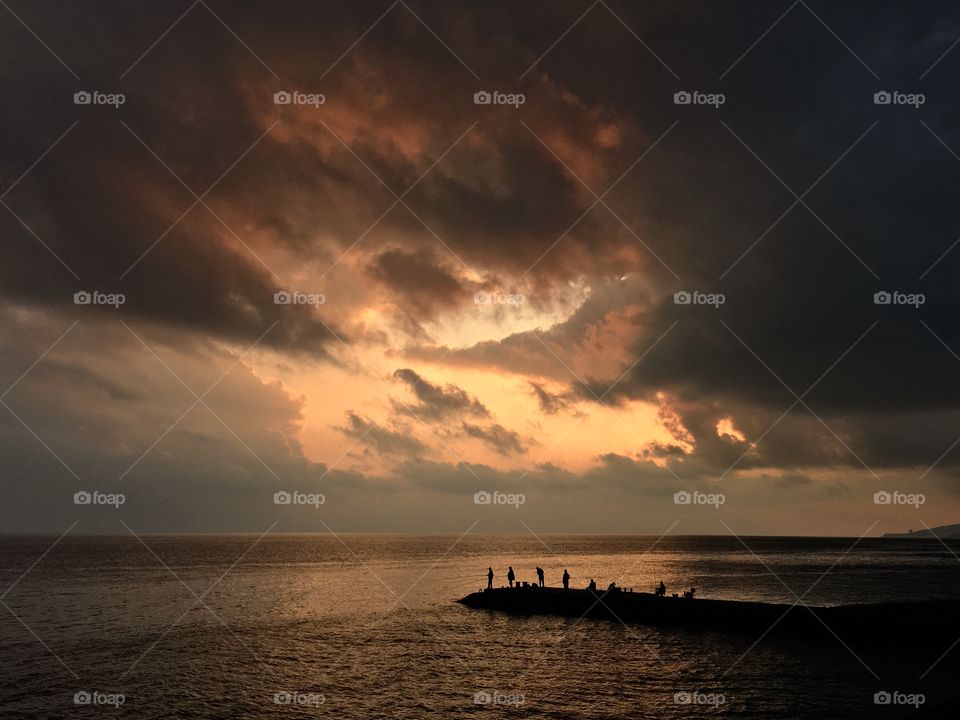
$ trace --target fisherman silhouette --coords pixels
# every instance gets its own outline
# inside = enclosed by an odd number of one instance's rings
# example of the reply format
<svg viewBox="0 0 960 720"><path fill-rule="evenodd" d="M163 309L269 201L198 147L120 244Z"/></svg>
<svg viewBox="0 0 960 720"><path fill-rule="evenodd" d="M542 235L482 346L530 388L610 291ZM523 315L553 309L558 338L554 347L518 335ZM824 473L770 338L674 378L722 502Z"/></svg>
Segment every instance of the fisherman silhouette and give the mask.
<svg viewBox="0 0 960 720"><path fill-rule="evenodd" d="M608 592L612 591L616 591L617 589L615 581L612 581L608 586L607 590Z"/></svg>
<svg viewBox="0 0 960 720"><path fill-rule="evenodd" d="M544 587L544 571L540 566L536 567L536 572L538 579L538 583L540 587Z"/></svg>
<svg viewBox="0 0 960 720"><path fill-rule="evenodd" d="M488 583L487 588L492 590L493 584L494 573L492 567L489 567L487 575Z"/></svg>
<svg viewBox="0 0 960 720"><path fill-rule="evenodd" d="M596 591L596 587L597 587L594 579L591 579L587 589L591 591Z"/></svg>
<svg viewBox="0 0 960 720"><path fill-rule="evenodd" d="M659 586L655 589L655 595L659 597L664 597L666 592L666 587L661 579Z"/></svg>
<svg viewBox="0 0 960 720"><path fill-rule="evenodd" d="M511 565L508 569L507 577L509 585L512 588L514 584L515 576L514 570Z"/></svg>
<svg viewBox="0 0 960 720"><path fill-rule="evenodd" d="M565 568L562 578L563 586L565 590L569 590L569 583L570 577L568 572Z"/></svg>

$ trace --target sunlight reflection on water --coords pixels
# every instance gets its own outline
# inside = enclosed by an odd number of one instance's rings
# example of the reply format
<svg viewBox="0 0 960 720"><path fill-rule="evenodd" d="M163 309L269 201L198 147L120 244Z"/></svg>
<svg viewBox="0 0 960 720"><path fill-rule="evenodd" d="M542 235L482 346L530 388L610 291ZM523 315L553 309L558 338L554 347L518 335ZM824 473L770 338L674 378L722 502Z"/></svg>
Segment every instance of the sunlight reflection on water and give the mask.
<svg viewBox="0 0 960 720"><path fill-rule="evenodd" d="M569 569L574 587L594 579L649 591L662 578L672 592L694 585L703 597L793 601L789 593L763 562L800 596L839 560L806 598L813 604L960 595L960 564L939 543L865 540L847 555L852 539L745 539L762 563L733 538L665 538L649 553L655 537L543 536L510 536L467 537L451 549L456 537L356 536L271 535L251 549L255 536L148 536L143 539L169 569L134 538L65 538L4 600L49 647L50 653L8 612L3 618L3 705L17 717L50 717L74 710L72 696L82 689L124 692L124 712L147 718L301 716L445 718L458 715L493 716L508 712L555 718L687 717L700 712L733 717L826 717L841 702L847 717L871 717L873 680L842 647L811 648L766 642L749 651L755 638L620 625L614 622L545 617L517 618L464 608L452 601L485 585L486 566L493 565L499 586L510 564L521 579L532 581L537 563L546 569L547 584L558 584L563 568ZM50 544L49 538L1 538L4 588L13 583ZM676 693L722 694L724 703L715 707L676 704ZM313 704L276 705L277 693L298 693ZM54 653L80 678L75 680Z"/></svg>

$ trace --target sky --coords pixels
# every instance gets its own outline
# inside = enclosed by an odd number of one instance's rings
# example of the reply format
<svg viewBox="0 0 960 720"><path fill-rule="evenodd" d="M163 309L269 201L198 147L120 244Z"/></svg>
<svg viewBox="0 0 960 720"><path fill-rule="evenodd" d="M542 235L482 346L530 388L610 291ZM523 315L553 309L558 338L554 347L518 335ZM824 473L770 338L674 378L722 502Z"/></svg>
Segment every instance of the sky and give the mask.
<svg viewBox="0 0 960 720"><path fill-rule="evenodd" d="M4 532L439 532L868 535L960 522L960 330L957 325L960 219L960 102L955 91L960 65L960 11L949 3L701 2L389 2L185 2L6 3L0 12L4 112L0 115L0 521Z"/></svg>

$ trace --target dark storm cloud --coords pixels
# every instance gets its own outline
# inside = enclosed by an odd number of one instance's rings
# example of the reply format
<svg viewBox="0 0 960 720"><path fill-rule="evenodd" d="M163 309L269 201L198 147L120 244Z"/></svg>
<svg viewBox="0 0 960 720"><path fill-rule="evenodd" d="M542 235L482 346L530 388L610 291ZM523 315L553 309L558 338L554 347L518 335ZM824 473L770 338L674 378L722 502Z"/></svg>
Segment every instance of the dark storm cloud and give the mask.
<svg viewBox="0 0 960 720"><path fill-rule="evenodd" d="M411 369L403 368L394 372L394 377L405 383L419 402L415 405L394 401L394 408L396 412L413 416L426 421L434 422L462 416L489 417L489 410L478 400L456 385L450 384L442 386L431 383Z"/></svg>
<svg viewBox="0 0 960 720"><path fill-rule="evenodd" d="M683 479L715 478L730 468L782 468L789 486L801 468L924 469L943 456L931 478L949 483L960 461L954 442L960 416L960 328L957 324L960 212L954 196L960 172L960 101L955 91L960 49L947 53L960 28L960 12L954 4L814 3L796 5L767 33L788 6L748 3L649 6L616 2L595 6L568 35L561 36L585 9L581 3L488 3L481 9L426 2L409 5L483 80L479 80L400 4L350 49L385 9L381 3L212 5L247 47L199 4L131 68L188 6L24 3L17 12L80 77L77 81L25 27L5 16L0 68L6 108L0 120L0 236L0 278L5 306L27 313L70 310L78 289L125 292L125 306L84 317L124 319L164 327L171 347L192 348L198 337L267 346L323 358L344 330L355 298L330 295L322 308L274 304L273 293L293 278L326 274L360 293L368 270L398 297L409 296L402 331L422 340L421 323L464 294L462 277L531 284L531 305L582 278L595 292L571 318L556 325L462 348L413 347L406 356L502 370L570 385L577 398L613 405L665 396L695 443L694 455L681 455L672 444L638 448L641 460L606 454L588 480L674 482L649 459L663 459ZM136 404L151 382L119 378L129 359L106 343L110 363L64 356L36 370L44 388L18 387L11 400L58 450L73 451L93 477L113 478L183 410L163 402L138 404L138 425L111 415L117 403ZM238 463L227 440L201 425L174 437L184 463L159 454L143 467L163 508L165 477L194 500L197 519L212 508L190 485L248 491L266 470L251 456ZM328 474L277 438L296 435L297 404L246 377L234 395L255 397L265 414L236 411L229 419L257 452L306 484ZM490 416L485 406L457 386L434 386L409 369L397 371L419 401L412 411L428 420ZM20 489L61 469L10 415L4 415L3 441ZM323 109L274 107L272 93L289 87L327 94ZM528 95L522 109L473 106L473 91L495 87ZM121 109L73 105L73 92L95 88L127 94ZM728 101L718 110L672 103L680 89L724 92ZM878 89L925 93L922 109L873 104ZM925 293L920 309L873 304L879 289ZM368 430L387 447L417 447L358 415L344 431ZM673 304L679 290L724 293L721 308ZM595 332L617 311L630 335L623 346ZM4 333L29 340L36 326L4 314ZM437 485L476 466L420 468ZM537 469L530 477L561 484L575 481L559 469ZM717 434L717 422L731 416L748 442ZM44 350L33 352L5 368L11 381ZM624 356L616 369L592 362ZM601 204L596 198L629 170ZM168 172L131 130L190 188ZM363 479L330 471L343 484ZM632 165L671 126L647 157Z"/></svg>
<svg viewBox="0 0 960 720"><path fill-rule="evenodd" d="M960 348L960 336L949 318L960 297L954 278L960 256L950 255L930 271L930 266L960 232L960 216L945 190L960 178L960 165L923 126L922 120L954 148L959 140L956 94L948 91L959 59L947 57L921 84L916 79L947 47L937 40L943 20L934 11L907 19L892 5L862 23L846 13L828 12L824 19L844 31L845 39L884 80L876 81L808 12L793 13L724 80L728 102L715 123L680 124L676 151L650 157L653 184L632 184L636 196L652 200L625 210L664 230L656 235L675 238L668 252L682 260L680 289L725 293L727 302L719 309L674 304L671 292L645 320L648 329L632 348L637 357L675 321L677 326L614 391L614 396L646 398L662 389L691 404L723 403L752 428L747 437L759 437L795 399L779 379L798 395L817 383L805 399L868 464L931 463L949 444L951 416L960 403L957 362L921 322L926 323L949 347ZM800 406L796 411L812 421L802 423L806 461L827 464L852 456L834 436ZM873 105L874 91L906 87L927 93L923 110ZM873 294L883 289L926 293L926 303L919 309L874 305ZM762 238L795 199L719 121L723 121L799 195L830 169L808 196ZM684 417L700 442L707 441L723 409L701 422L691 408ZM784 447L770 453L770 462L805 462ZM939 438L921 443L913 429L918 421ZM890 31L894 19L911 28L902 34ZM874 39L881 23L887 47L879 47ZM803 46L810 50L803 62L791 62ZM765 70L771 62L784 70L775 77Z"/></svg>
<svg viewBox="0 0 960 720"><path fill-rule="evenodd" d="M8 240L2 280L10 296L31 304L66 307L78 288L125 291L125 314L241 341L253 341L276 320L279 324L263 341L266 345L323 356L341 315L332 303L318 313L272 304L273 293L284 286L273 248L316 263L318 271L350 262L353 254L381 251L374 263L380 279L409 298L413 315L429 315L458 294L455 278L442 265L466 263L486 273L521 272L535 263L593 199L548 150L507 111L474 106L471 75L410 12L399 5L321 81L320 76L374 19L370 6L351 4L337 10L296 2L274 16L253 8L223 9L223 18L270 69L241 44L202 6L194 7L157 46L130 67L176 17L163 6L130 8L121 18L95 4L66 10L69 33L37 7L24 16L83 80L77 81L25 29L7 28L5 95L17 112L5 115L0 133L4 175L13 180L30 167L76 119L78 123L4 198L30 229L5 212L0 229ZM605 172L604 162L642 149L646 135L634 118L598 103L587 103L544 75L534 72L522 86L529 98L521 117L578 175L596 183ZM537 279L572 276L587 267L638 265L636 255L618 253L614 219L592 214L539 264ZM505 34L499 60L521 69L536 55L531 30L541 31L539 13L514 18L508 7L490 6L484 17ZM453 19L436 4L414 8L438 33L479 65L489 63L485 31ZM322 109L278 108L271 101L277 88L321 90L329 97ZM99 89L126 93L120 109L73 105L75 91ZM396 209L387 212L395 196L424 177ZM110 38L96 54L85 47L90 37ZM410 273L419 270L422 286L412 287ZM456 253L440 250L438 236Z"/></svg>
<svg viewBox="0 0 960 720"><path fill-rule="evenodd" d="M66 58L72 58L84 80L75 80L27 33L5 27L12 40L5 64L5 92L18 111L5 114L1 136L6 205L0 221L5 256L0 276L7 297L21 303L70 308L75 291L124 292L127 302L114 316L147 319L240 342L253 342L275 323L263 344L321 356L331 336L327 328L303 307L277 306L273 298L281 283L244 244L257 245L221 200L226 185L210 186L236 162L235 176L245 177L272 160L255 157L264 146L252 147L264 132L242 108L242 81L226 59L232 56L219 34L197 47L194 59L175 53L148 57L125 84L115 80L124 69L117 56L136 58L140 38L111 25L111 13L101 17L94 6L70 8L80 29L95 19L108 25L98 31L112 36L111 52L97 56L104 66L87 67L89 35L82 32L62 36L39 21ZM72 104L75 91L96 89L127 94L121 108ZM212 189L201 204L124 126L124 122L199 196ZM186 35L197 34L198 29L188 20L182 29ZM194 64L205 67L202 75L187 68ZM250 148L253 156L240 158Z"/></svg>
<svg viewBox="0 0 960 720"><path fill-rule="evenodd" d="M390 290L392 301L401 308L412 310L417 317L429 318L441 311L450 309L465 298L465 290L459 279L441 265L435 253L425 249L414 252L392 249L377 255L369 265L368 272Z"/></svg>
<svg viewBox="0 0 960 720"><path fill-rule="evenodd" d="M508 456L512 454L524 454L527 450L527 446L519 433L506 429L502 425L494 423L487 427L483 427L469 423L463 422L461 428L466 435L481 440L501 455Z"/></svg>
<svg viewBox="0 0 960 720"><path fill-rule="evenodd" d="M664 56L684 80L675 82L641 68L654 82L640 93L624 77L605 72L602 52L588 70L575 67L579 54L556 50L540 67L581 97L600 98L614 111L631 113L649 129L679 124L607 198L608 203L680 279L674 278L648 256L652 302L642 305L628 363L644 358L615 386L619 373L586 373L570 387L588 402L601 395L608 406L665 392L683 407L679 412L713 473L723 472L744 450L716 436L716 421L731 414L749 439L759 439L800 394L828 428L800 404L742 465L926 467L953 444L954 413L960 406L960 366L950 352L960 353L960 329L951 319L960 299L956 278L960 254L947 251L960 233L960 211L949 190L960 180L960 163L943 144L958 152L960 101L952 89L960 63L960 55L949 54L919 81L950 45L960 22L956 8L941 3L916 14L897 4L811 8L854 50L851 54L804 6L797 6L733 68L732 64L787 8L754 9L747 15L704 4L684 18L685 33L666 26L672 11L617 7L627 22L664 41ZM447 359L560 378L564 375L529 332L450 353ZM719 110L672 105L668 86L725 93L727 101ZM881 290L924 293L927 302L919 308L874 305L874 294ZM873 104L878 90L926 93L922 109ZM673 293L682 290L725 294L721 308L674 304ZM540 334L545 339L583 340L579 317ZM599 24L576 36L584 51L598 46ZM960 463L960 451L943 459L951 467ZM440 353L426 348L410 356L432 357Z"/></svg>

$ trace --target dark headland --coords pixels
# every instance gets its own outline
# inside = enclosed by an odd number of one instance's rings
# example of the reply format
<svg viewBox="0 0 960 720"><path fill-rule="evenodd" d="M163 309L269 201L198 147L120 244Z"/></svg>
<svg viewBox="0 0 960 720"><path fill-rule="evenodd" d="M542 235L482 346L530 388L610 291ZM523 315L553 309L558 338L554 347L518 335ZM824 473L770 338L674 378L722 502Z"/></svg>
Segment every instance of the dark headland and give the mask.
<svg viewBox="0 0 960 720"><path fill-rule="evenodd" d="M925 528L921 530L911 530L905 533L885 533L883 538L899 538L922 539L930 538L951 539L960 539L960 524L953 524L951 525L945 525L932 528Z"/></svg>
<svg viewBox="0 0 960 720"><path fill-rule="evenodd" d="M671 626L701 630L745 632L765 632L772 627L772 633L814 639L835 634L843 638L889 642L895 637L897 641L923 645L942 643L944 637L956 637L960 632L960 600L930 600L886 603L842 605L829 607L681 597L659 597L652 593L637 593L621 589L605 591L528 587L485 589L471 594L457 601L468 607L521 615L552 615L619 620L626 623Z"/></svg>

